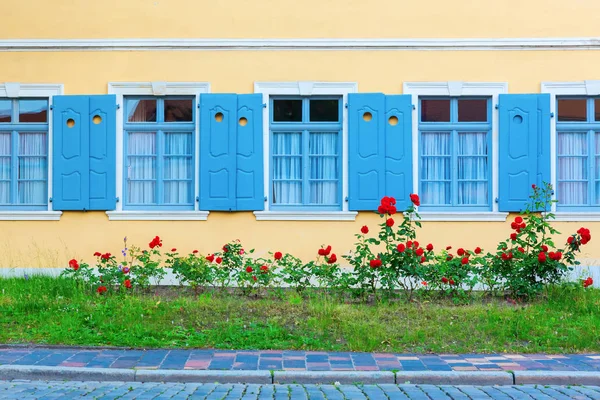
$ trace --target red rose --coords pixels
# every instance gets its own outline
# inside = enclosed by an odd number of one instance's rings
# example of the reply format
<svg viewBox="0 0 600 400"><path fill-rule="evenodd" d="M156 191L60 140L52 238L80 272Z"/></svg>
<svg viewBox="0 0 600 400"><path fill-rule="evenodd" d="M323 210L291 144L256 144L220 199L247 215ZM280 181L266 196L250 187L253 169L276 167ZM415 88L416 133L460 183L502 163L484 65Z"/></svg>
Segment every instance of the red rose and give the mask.
<svg viewBox="0 0 600 400"><path fill-rule="evenodd" d="M223 246L222 249L224 253L226 253L230 250L229 249L227 244Z"/></svg>
<svg viewBox="0 0 600 400"><path fill-rule="evenodd" d="M542 245L541 247L542 251L546 252L548 251L548 247L546 245Z"/></svg>
<svg viewBox="0 0 600 400"><path fill-rule="evenodd" d="M194 250L193 249L192 254L197 254L198 252L198 250Z"/></svg>
<svg viewBox="0 0 600 400"><path fill-rule="evenodd" d="M518 229L519 229L519 224L515 223L517 222L512 222L511 224L511 228L515 230Z"/></svg>
<svg viewBox="0 0 600 400"><path fill-rule="evenodd" d="M369 229L366 225L362 227L361 230L361 231L363 234L367 234L369 231Z"/></svg>
<svg viewBox="0 0 600 400"><path fill-rule="evenodd" d="M422 256L420 260L420 263L424 263L426 261L426 257L424 256Z"/></svg>
<svg viewBox="0 0 600 400"><path fill-rule="evenodd" d="M415 248L419 247L419 242L418 241L414 241L413 244L413 245Z"/></svg>
<svg viewBox="0 0 600 400"><path fill-rule="evenodd" d="M425 286L427 286L427 282L426 281L422 281L421 284Z"/></svg>
<svg viewBox="0 0 600 400"><path fill-rule="evenodd" d="M275 252L274 255L274 259L276 260L280 260L282 257L282 253L280 252Z"/></svg>
<svg viewBox="0 0 600 400"><path fill-rule="evenodd" d="M410 199L412 203L416 206L420 206L420 199L418 195L416 194L410 194Z"/></svg>
<svg viewBox="0 0 600 400"><path fill-rule="evenodd" d="M450 285L454 285L455 283L456 282L452 279L449 280Z"/></svg>
<svg viewBox="0 0 600 400"><path fill-rule="evenodd" d="M405 245L401 243L397 245L397 248L398 252L403 253L405 250Z"/></svg>
<svg viewBox="0 0 600 400"><path fill-rule="evenodd" d="M249 267L246 267L246 271L247 273L251 273L253 272L253 268L251 266L247 266Z"/></svg>
<svg viewBox="0 0 600 400"><path fill-rule="evenodd" d="M124 281L124 285L127 289L131 289L132 287L131 281L128 279Z"/></svg>
<svg viewBox="0 0 600 400"><path fill-rule="evenodd" d="M559 261L562 257L562 253L560 252L556 252L554 255L554 259L555 261Z"/></svg>
<svg viewBox="0 0 600 400"><path fill-rule="evenodd" d="M568 244L572 244L574 240L574 238L575 237L572 236L568 237L567 242Z"/></svg>
<svg viewBox="0 0 600 400"><path fill-rule="evenodd" d="M171 252L175 252L178 250L176 248L172 248L171 251Z"/></svg>
<svg viewBox="0 0 600 400"><path fill-rule="evenodd" d="M441 281L445 284L447 284L449 282L448 278L444 277L442 277Z"/></svg>
<svg viewBox="0 0 600 400"><path fill-rule="evenodd" d="M330 255L327 261L329 264L333 264L337 262L337 257L335 253L334 253Z"/></svg>
<svg viewBox="0 0 600 400"><path fill-rule="evenodd" d="M426 246L427 251L432 251L434 247L433 246L431 243Z"/></svg>
<svg viewBox="0 0 600 400"><path fill-rule="evenodd" d="M244 249L240 249L239 251L239 255L243 255L245 252L245 250Z"/></svg>
<svg viewBox="0 0 600 400"><path fill-rule="evenodd" d="M381 205L379 205L377 210L379 214L386 214L387 212L387 208Z"/></svg>
<svg viewBox="0 0 600 400"><path fill-rule="evenodd" d="M325 249L325 253L324 255L326 256L330 254L332 248L331 245L328 245Z"/></svg>
<svg viewBox="0 0 600 400"><path fill-rule="evenodd" d="M409 240L408 242L407 240L406 247L408 248L412 248L413 246L413 242Z"/></svg>
<svg viewBox="0 0 600 400"><path fill-rule="evenodd" d="M508 253L502 253L502 255L501 256L504 261L510 260L510 257Z"/></svg>
<svg viewBox="0 0 600 400"><path fill-rule="evenodd" d="M424 251L423 249L419 247L420 248L416 249L415 254L420 257L421 256L423 255Z"/></svg>
<svg viewBox="0 0 600 400"><path fill-rule="evenodd" d="M465 253L465 252L463 248L459 248L457 251L457 255L459 256L463 256Z"/></svg>
<svg viewBox="0 0 600 400"><path fill-rule="evenodd" d="M257 277L255 276L252 277L253 281L257 281Z"/></svg>
<svg viewBox="0 0 600 400"><path fill-rule="evenodd" d="M124 274L128 274L130 272L130 268L128 267L123 267L122 271Z"/></svg>
<svg viewBox="0 0 600 400"><path fill-rule="evenodd" d="M221 257L217 257L215 260L217 264L221 264L222 260L222 259Z"/></svg>
<svg viewBox="0 0 600 400"><path fill-rule="evenodd" d="M517 250L522 253L525 253L525 249L523 247L519 247Z"/></svg>
<svg viewBox="0 0 600 400"><path fill-rule="evenodd" d="M95 252L94 255L96 257L100 257L102 254L99 252Z"/></svg>
<svg viewBox="0 0 600 400"><path fill-rule="evenodd" d="M468 257L464 257L463 259L462 257L461 264L464 265L468 264L469 260Z"/></svg>
<svg viewBox="0 0 600 400"><path fill-rule="evenodd" d="M97 292L100 294L105 293L107 290L106 286L100 286L97 288Z"/></svg>
<svg viewBox="0 0 600 400"><path fill-rule="evenodd" d="M268 266L264 265L260 267L260 271L263 273L269 272L268 271Z"/></svg>
<svg viewBox="0 0 600 400"><path fill-rule="evenodd" d="M480 254L482 250L481 249L480 247L476 247L474 250L475 255L476 254Z"/></svg>
<svg viewBox="0 0 600 400"><path fill-rule="evenodd" d="M447 250L449 250L453 248L451 246L447 246L446 249Z"/></svg>
<svg viewBox="0 0 600 400"><path fill-rule="evenodd" d="M542 263L546 262L546 253L542 252L541 251L538 255L538 260L541 264Z"/></svg>
<svg viewBox="0 0 600 400"><path fill-rule="evenodd" d="M517 224L521 224L523 222L523 218L519 216L517 216L514 221Z"/></svg>
<svg viewBox="0 0 600 400"><path fill-rule="evenodd" d="M207 256L206 259L208 261L211 263L213 262L215 258L214 254Z"/></svg>
<svg viewBox="0 0 600 400"><path fill-rule="evenodd" d="M101 255L101 259L105 260L109 260L111 256L111 253L106 253Z"/></svg>
<svg viewBox="0 0 600 400"><path fill-rule="evenodd" d="M593 285L593 279L590 277L587 278L587 279L583 281L583 285L585 289L586 288L589 286Z"/></svg>
<svg viewBox="0 0 600 400"><path fill-rule="evenodd" d="M386 224L388 227L392 227L394 225L394 221L393 218L389 218L386 220Z"/></svg>
<svg viewBox="0 0 600 400"><path fill-rule="evenodd" d="M76 272L79 268L79 265L76 259L71 259L68 264L70 268L74 269Z"/></svg>
<svg viewBox="0 0 600 400"><path fill-rule="evenodd" d="M453 255L452 254L448 254L447 259L447 261L449 261L453 259Z"/></svg>
<svg viewBox="0 0 600 400"><path fill-rule="evenodd" d="M382 264L381 260L379 259L373 259L371 260L370 261L370 267L373 268L377 268L381 266Z"/></svg>
<svg viewBox="0 0 600 400"><path fill-rule="evenodd" d="M538 187L534 184L531 185L531 186L533 190L536 190L537 188Z"/></svg>
<svg viewBox="0 0 600 400"><path fill-rule="evenodd" d="M510 238L512 241L516 241L517 239L517 233L512 233L510 234Z"/></svg>
<svg viewBox="0 0 600 400"><path fill-rule="evenodd" d="M525 223L521 223L519 227L521 229L525 229L526 228L526 224Z"/></svg>
<svg viewBox="0 0 600 400"><path fill-rule="evenodd" d="M155 236L155 238L149 243L149 247L152 249L154 249L156 247L162 247L162 240L158 237L160 236Z"/></svg>

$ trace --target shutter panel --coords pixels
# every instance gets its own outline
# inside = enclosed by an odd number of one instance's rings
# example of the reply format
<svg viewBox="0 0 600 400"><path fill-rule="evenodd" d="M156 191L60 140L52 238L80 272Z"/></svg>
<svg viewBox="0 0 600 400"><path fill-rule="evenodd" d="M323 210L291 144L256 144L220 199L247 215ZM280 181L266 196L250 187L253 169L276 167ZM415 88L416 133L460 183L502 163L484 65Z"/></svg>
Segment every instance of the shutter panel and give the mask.
<svg viewBox="0 0 600 400"><path fill-rule="evenodd" d="M500 94L499 100L499 211L520 211L525 209L528 202L532 184L541 184L541 180L549 182L550 168L549 146L550 126L549 94Z"/></svg>
<svg viewBox="0 0 600 400"><path fill-rule="evenodd" d="M259 211L264 209L264 186L263 133L263 111L262 94L237 95L237 113L236 126L237 130L236 151L236 211Z"/></svg>
<svg viewBox="0 0 600 400"><path fill-rule="evenodd" d="M396 198L398 210L404 210L411 205L409 195L412 191L413 184L412 173L412 95L386 95L385 116L385 195L392 196Z"/></svg>
<svg viewBox="0 0 600 400"><path fill-rule="evenodd" d="M200 94L200 100L201 106L200 115L200 210L230 211L235 210L236 204L235 189L235 155L237 115L237 94Z"/></svg>
<svg viewBox="0 0 600 400"><path fill-rule="evenodd" d="M89 125L88 117L89 113L89 100L87 96L53 96L53 149L52 156L53 164L52 171L53 181L52 198L53 210L84 210L89 209Z"/></svg>
<svg viewBox="0 0 600 400"><path fill-rule="evenodd" d="M349 145L348 149L349 181L349 210L358 211L362 210L375 211L379 204L380 198L385 195L385 96L381 93L353 93L348 95L348 133Z"/></svg>
<svg viewBox="0 0 600 400"><path fill-rule="evenodd" d="M95 95L89 97L89 132L90 136L89 143L89 210L115 210L116 204L116 95Z"/></svg>

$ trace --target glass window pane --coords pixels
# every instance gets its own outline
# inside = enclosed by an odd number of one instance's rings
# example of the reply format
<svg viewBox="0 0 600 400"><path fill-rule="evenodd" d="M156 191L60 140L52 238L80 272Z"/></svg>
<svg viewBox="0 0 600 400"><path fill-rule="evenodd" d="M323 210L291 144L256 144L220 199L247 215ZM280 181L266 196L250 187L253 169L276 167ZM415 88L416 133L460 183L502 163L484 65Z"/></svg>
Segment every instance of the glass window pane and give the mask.
<svg viewBox="0 0 600 400"><path fill-rule="evenodd" d="M338 181L318 182L310 182L310 204L325 205L337 205L339 202L337 192Z"/></svg>
<svg viewBox="0 0 600 400"><path fill-rule="evenodd" d="M488 100L484 99L458 99L458 122L488 122Z"/></svg>
<svg viewBox="0 0 600 400"><path fill-rule="evenodd" d="M137 99L126 99L127 118L127 122L157 122L156 112L157 114L157 105L155 99L145 99L141 100Z"/></svg>
<svg viewBox="0 0 600 400"><path fill-rule="evenodd" d="M165 148L164 155L193 155L192 144L192 134L187 132L185 133L165 133Z"/></svg>
<svg viewBox="0 0 600 400"><path fill-rule="evenodd" d="M28 123L45 123L48 119L47 115L48 107L48 100L19 100L19 122Z"/></svg>
<svg viewBox="0 0 600 400"><path fill-rule="evenodd" d="M46 157L18 157L18 180L46 180L47 177L46 172L47 168L46 163Z"/></svg>
<svg viewBox="0 0 600 400"><path fill-rule="evenodd" d="M192 105L193 103L192 99L179 99L175 100L171 99L164 99L164 122L189 122L193 121L193 109Z"/></svg>
<svg viewBox="0 0 600 400"><path fill-rule="evenodd" d="M440 100L429 100L425 99L421 101L421 121L426 122L450 122L450 99Z"/></svg>
<svg viewBox="0 0 600 400"><path fill-rule="evenodd" d="M2 181L0 181L0 204L9 204L10 202L10 182ZM0 163L2 162L0 159Z"/></svg>
<svg viewBox="0 0 600 400"><path fill-rule="evenodd" d="M272 155L302 155L302 148L301 144L302 134L294 132L295 133L273 133L273 140Z"/></svg>
<svg viewBox="0 0 600 400"><path fill-rule="evenodd" d="M587 121L587 99L558 99L558 121L569 122L583 122Z"/></svg>
<svg viewBox="0 0 600 400"><path fill-rule="evenodd" d="M451 184L448 182L422 182L422 190L421 203L424 205L447 205L451 204Z"/></svg>
<svg viewBox="0 0 600 400"><path fill-rule="evenodd" d="M336 133L311 133L309 139L309 154L314 155L314 154L325 155L337 155L338 151L338 139L339 135L336 131Z"/></svg>
<svg viewBox="0 0 600 400"><path fill-rule="evenodd" d="M164 203L169 204L192 204L192 186L191 181L166 181L164 184Z"/></svg>
<svg viewBox="0 0 600 400"><path fill-rule="evenodd" d="M130 132L128 135L128 154L133 155L152 155L156 154L155 132Z"/></svg>
<svg viewBox="0 0 600 400"><path fill-rule="evenodd" d="M273 121L278 122L302 122L302 100L285 100L273 100Z"/></svg>
<svg viewBox="0 0 600 400"><path fill-rule="evenodd" d="M18 204L38 205L42 205L46 204L47 192L47 186L46 181L20 181L18 184Z"/></svg>
<svg viewBox="0 0 600 400"><path fill-rule="evenodd" d="M484 205L488 204L488 182L458 182L458 204L463 205Z"/></svg>
<svg viewBox="0 0 600 400"><path fill-rule="evenodd" d="M587 198L588 195L587 190L588 182L560 182L559 180L558 187L557 196L559 205L584 205L588 203Z"/></svg>
<svg viewBox="0 0 600 400"><path fill-rule="evenodd" d="M151 181L128 181L128 199L130 204L155 204L155 182Z"/></svg>
<svg viewBox="0 0 600 400"><path fill-rule="evenodd" d="M2 99L4 100L0 100L0 123L4 123L11 122L12 118L12 100Z"/></svg>
<svg viewBox="0 0 600 400"><path fill-rule="evenodd" d="M595 121L600 121L600 98L598 98L594 100L594 107Z"/></svg>
<svg viewBox="0 0 600 400"><path fill-rule="evenodd" d="M0 156L10 156L11 154L11 132L0 132Z"/></svg>
<svg viewBox="0 0 600 400"><path fill-rule="evenodd" d="M273 184L273 204L283 204L287 205L296 204L302 204L302 183L300 182L274 181Z"/></svg>
<svg viewBox="0 0 600 400"><path fill-rule="evenodd" d="M11 132L0 132L0 204L5 204L10 203L10 191L11 169Z"/></svg>
<svg viewBox="0 0 600 400"><path fill-rule="evenodd" d="M310 122L339 122L339 100L310 100Z"/></svg>
<svg viewBox="0 0 600 400"><path fill-rule="evenodd" d="M21 156L47 156L47 142L46 138L47 136L45 132L35 132L27 133L19 132L19 145L18 154Z"/></svg>
<svg viewBox="0 0 600 400"><path fill-rule="evenodd" d="M587 133L583 132L558 132L557 150L559 156L568 155L574 156L587 155L588 151L587 140Z"/></svg>

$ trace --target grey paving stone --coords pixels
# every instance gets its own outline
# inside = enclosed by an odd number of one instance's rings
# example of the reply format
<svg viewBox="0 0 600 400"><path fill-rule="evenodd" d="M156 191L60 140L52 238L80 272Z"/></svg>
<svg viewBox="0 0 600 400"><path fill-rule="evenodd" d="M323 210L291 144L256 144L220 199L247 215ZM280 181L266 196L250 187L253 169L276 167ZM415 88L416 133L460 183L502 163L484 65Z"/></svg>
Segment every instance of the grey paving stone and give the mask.
<svg viewBox="0 0 600 400"><path fill-rule="evenodd" d="M392 399L405 400L409 399L404 392L400 390L399 386L394 384L379 384L378 387L380 387L389 398Z"/></svg>
<svg viewBox="0 0 600 400"><path fill-rule="evenodd" d="M268 384L272 382L270 371L226 371L204 370L137 370L135 373L135 381L140 382L174 382L185 383L189 382L208 383L212 383L216 382L223 383L247 383Z"/></svg>
<svg viewBox="0 0 600 400"><path fill-rule="evenodd" d="M585 385L596 386L600 385L600 372L569 371L515 371L514 374L515 380L515 384L525 384L558 385Z"/></svg>
<svg viewBox="0 0 600 400"><path fill-rule="evenodd" d="M289 384L293 383L306 384L331 384L337 382L344 384L351 384L362 383L367 384L390 383L395 383L394 373L386 371L366 372L338 371L274 371L273 380L275 384Z"/></svg>
<svg viewBox="0 0 600 400"><path fill-rule="evenodd" d="M498 400L513 400L510 396L503 392L502 392L496 388L498 387L492 386L479 386L478 388L482 391L489 395L491 399ZM462 390L463 385L457 388Z"/></svg>
<svg viewBox="0 0 600 400"><path fill-rule="evenodd" d="M414 385L401 385L400 389L404 392L409 399L413 400L429 400L429 398L418 386Z"/></svg>
<svg viewBox="0 0 600 400"><path fill-rule="evenodd" d="M474 386L462 385L456 388L466 395L469 399L476 400L483 400L492 398L494 398L478 387Z"/></svg>
<svg viewBox="0 0 600 400"><path fill-rule="evenodd" d="M416 384L428 384L439 385L443 384L454 385L510 385L514 382L510 373L499 371L488 371L484 372L478 371L398 371L396 374L396 383L401 384L405 383Z"/></svg>

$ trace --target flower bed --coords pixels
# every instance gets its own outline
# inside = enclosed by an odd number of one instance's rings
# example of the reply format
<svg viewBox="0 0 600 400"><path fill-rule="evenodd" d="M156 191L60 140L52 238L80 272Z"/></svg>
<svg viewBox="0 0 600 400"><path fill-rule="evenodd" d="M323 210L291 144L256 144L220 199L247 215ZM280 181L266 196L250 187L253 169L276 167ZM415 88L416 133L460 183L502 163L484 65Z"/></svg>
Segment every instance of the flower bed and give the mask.
<svg viewBox="0 0 600 400"><path fill-rule="evenodd" d="M357 239L354 250L343 256L351 268L342 268L337 255L330 246L324 245L318 250L316 260L305 262L290 254L275 251L266 257L255 257L252 250L246 251L238 240L225 244L220 251L202 256L197 249L186 255L180 254L176 248L164 252L162 239L157 236L148 244L149 249L129 246L125 237L121 259L109 253L95 253L97 260L95 268L73 259L63 273L100 294L133 291L160 283L169 267L181 282L199 290L212 287L222 289L234 286L244 295L259 295L271 288L286 285L301 293L314 286L333 294L348 295L363 299L389 297L402 293L410 300L417 291L434 292L448 295L457 300L468 299L476 285L493 294L508 292L512 298L527 298L540 292L545 285L558 283L574 265L579 265L575 255L591 240L590 230L582 228L567 237L563 246L557 245L553 241L560 233L549 223L554 217L552 213L532 211L546 210L551 203L552 186L545 184L543 188L533 185L529 206L511 222L512 233L490 252L478 247L471 249L445 247L437 251L437 245L417 241L417 230L421 225L417 208L421 203L417 194L410 195L413 205L399 214L394 197L383 197L377 211L382 220L375 235L364 225L356 235ZM593 284L592 278L582 281L584 288Z"/></svg>

